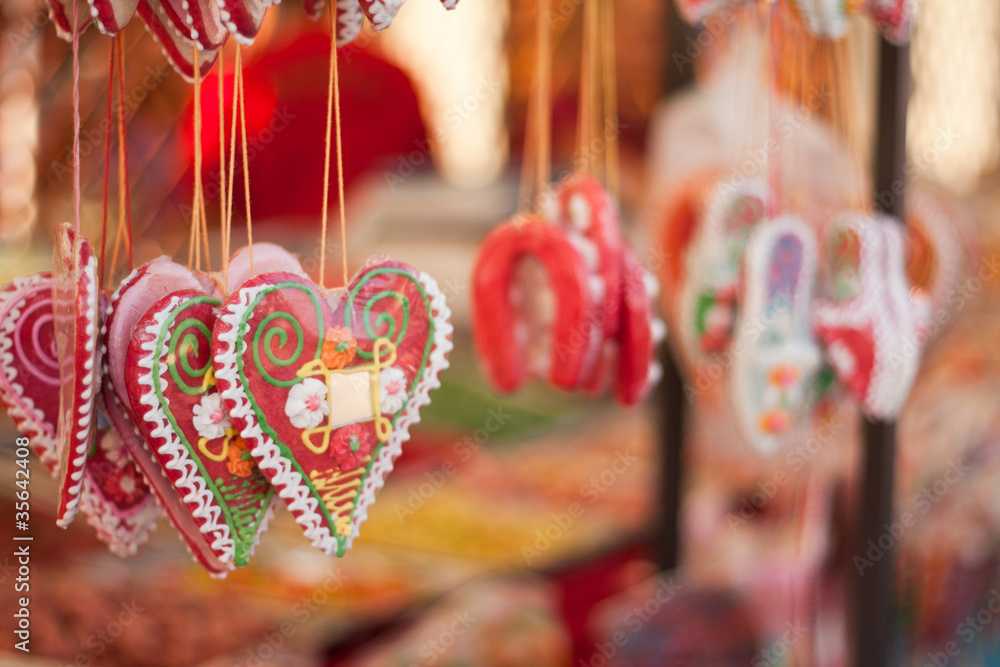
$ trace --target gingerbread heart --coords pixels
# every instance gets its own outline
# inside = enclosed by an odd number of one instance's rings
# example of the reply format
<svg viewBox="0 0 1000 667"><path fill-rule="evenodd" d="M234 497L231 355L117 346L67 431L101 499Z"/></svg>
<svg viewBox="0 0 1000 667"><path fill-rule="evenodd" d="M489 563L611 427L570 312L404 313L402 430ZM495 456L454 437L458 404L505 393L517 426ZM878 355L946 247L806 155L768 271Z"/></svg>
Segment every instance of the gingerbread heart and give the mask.
<svg viewBox="0 0 1000 667"><path fill-rule="evenodd" d="M115 35L122 30L135 13L139 0L88 0L90 10L88 14L93 16L94 22L102 34Z"/></svg>
<svg viewBox="0 0 1000 667"><path fill-rule="evenodd" d="M139 267L122 282L109 301L102 333L105 365L103 392L104 403L110 420L120 434L125 445L145 476L166 514L178 531L195 559L215 577L225 576L231 566L217 557L194 518L166 475L159 460L147 444L135 425L139 421L132 412L126 385L127 352L136 324L157 301L174 291L188 289L204 293L212 289L214 282L212 278L197 275L163 256Z"/></svg>
<svg viewBox="0 0 1000 667"><path fill-rule="evenodd" d="M17 278L0 288L0 398L19 431L29 438L32 447L42 462L54 472L58 464L56 452L56 425L59 412L59 366L53 330L52 293L51 273L45 272Z"/></svg>
<svg viewBox="0 0 1000 667"><path fill-rule="evenodd" d="M219 7L214 0L160 0L161 7L177 33L196 43L200 50L214 51L222 47L229 35L227 28L223 25Z"/></svg>
<svg viewBox="0 0 1000 667"><path fill-rule="evenodd" d="M310 281L289 273L271 273L251 279L223 303L213 334L213 361L216 380L228 412L268 481L273 485L315 547L341 556L354 540L378 489L382 486L431 391L439 386L438 374L448 366L447 354L452 349L450 312L433 278L396 261L371 259L345 289L325 295Z"/></svg>
<svg viewBox="0 0 1000 667"><path fill-rule="evenodd" d="M136 323L127 358L126 385L138 426L220 561L244 566L273 512L268 512L272 490L230 422L215 385L211 359L212 333L220 300L196 290L175 292L161 299Z"/></svg>
<svg viewBox="0 0 1000 667"><path fill-rule="evenodd" d="M135 554L139 545L145 542L162 514L149 485L125 446L121 436L99 406L96 442L90 453L86 471L86 479L80 505L87 522L94 528L99 538L106 543L112 552L123 557Z"/></svg>
<svg viewBox="0 0 1000 667"><path fill-rule="evenodd" d="M0 400L5 404L19 431L26 436L45 466L55 475L57 471L56 440L59 400L59 367L56 356L53 322L52 286L49 272L18 278L0 289ZM155 525L159 510L141 475L129 481L131 471L107 476L104 461L112 458L118 467L128 469L131 459L116 432L112 432L98 407L97 447L92 449L85 473L79 509L113 553L121 555L133 554ZM128 498L118 498L121 489L128 491Z"/></svg>
<svg viewBox="0 0 1000 667"><path fill-rule="evenodd" d="M268 0L216 0L221 14L222 19L228 29L239 43L246 45L252 44L262 25L266 11L271 4L279 4Z"/></svg>
<svg viewBox="0 0 1000 667"><path fill-rule="evenodd" d="M96 425L96 398L100 383L98 348L99 314L99 288L97 282L97 263L92 244L85 237L78 235L67 222L57 228L54 242L52 287L53 303L53 330L60 367L59 414L57 424L57 449L60 490L56 524L67 527L79 511L88 451L94 440Z"/></svg>
<svg viewBox="0 0 1000 667"><path fill-rule="evenodd" d="M165 56L178 73L188 81L193 81L195 72L193 63L195 42L187 37L187 33L178 32L162 4L157 0L139 0L136 11L146 24L148 31L159 44ZM218 55L218 50L199 50L199 64L200 76L204 77L210 72Z"/></svg>

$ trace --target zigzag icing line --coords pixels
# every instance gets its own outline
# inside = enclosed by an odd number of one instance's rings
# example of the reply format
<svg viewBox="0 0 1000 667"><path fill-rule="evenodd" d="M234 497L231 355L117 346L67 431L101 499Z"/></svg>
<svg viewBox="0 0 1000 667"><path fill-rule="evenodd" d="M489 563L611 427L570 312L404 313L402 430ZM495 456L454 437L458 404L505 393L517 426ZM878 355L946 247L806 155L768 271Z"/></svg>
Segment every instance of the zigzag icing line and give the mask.
<svg viewBox="0 0 1000 667"><path fill-rule="evenodd" d="M147 408L140 417L151 427L150 436L160 441L156 451L162 456L169 457L163 467L182 473L180 478L173 482L181 493L182 498L194 517L202 521L198 528L210 541L210 547L223 562L232 562L235 551L235 543L231 536L229 527L222 518L222 511L201 475L196 464L170 423L156 395L156 382L162 385L166 367L165 358L168 352L169 332L165 332L164 344L160 359L159 377L154 377L152 371L157 340L169 315L182 300L178 297L172 297L165 308L154 314L154 322L145 329L153 338L140 347L146 353L138 362L139 366L147 371L137 379L142 393L139 403Z"/></svg>
<svg viewBox="0 0 1000 667"><path fill-rule="evenodd" d="M79 442L70 456L76 457L67 464L74 470L68 477L75 483L67 489L71 499L67 504L63 518L56 520L59 527L67 527L75 517L79 509L80 500L84 479L84 469L90 445L91 423L94 416L94 405L96 390L97 369L100 361L97 340L99 309L99 301L96 283L96 257L92 254L82 272L81 287L88 306L85 310L86 321L85 332L86 337L85 350L89 355L84 364L85 373L82 374L82 387L78 387L80 397L85 401L79 406L77 424L80 428L76 435Z"/></svg>
<svg viewBox="0 0 1000 667"><path fill-rule="evenodd" d="M386 476L392 471L394 462L401 452L402 444L410 438L409 429L420 421L420 410L430 402L429 392L440 387L439 374L450 366L446 356L454 348L451 338L453 327L450 321L451 313L444 296L435 280L426 273L419 272L417 278L430 298L431 316L435 324L435 334L431 352L425 372L396 422L388 441L382 448L362 486L352 518L352 532L345 542L348 549L359 534L360 525L367 519L367 508L374 502L376 493L384 484Z"/></svg>
<svg viewBox="0 0 1000 667"><path fill-rule="evenodd" d="M323 521L318 508L318 501L312 497L301 476L281 454L278 447L269 436L265 434L257 420L245 390L239 380L237 365L238 356L242 351L238 349L238 341L242 340L242 333L239 329L240 323L250 304L258 295L270 286L266 284L239 289L238 299L224 308L218 319L226 325L215 338L225 346L222 351L214 355L217 380L224 380L228 385L227 389L221 392L223 399L235 405L230 411L231 418L246 423L241 433L251 452L277 493L288 505L296 521L301 527L313 546L330 555L335 555L337 550L337 540Z"/></svg>
<svg viewBox="0 0 1000 667"><path fill-rule="evenodd" d="M4 403L19 432L31 441L31 445L45 466L55 476L58 459L56 452L57 437L53 428L46 423L30 398L24 395L23 386L16 382L17 370L12 366L14 359L12 349L16 322L20 314L20 306L29 291L51 285L51 279L39 273L16 278L0 289L0 370L2 374L0 385L0 402Z"/></svg>

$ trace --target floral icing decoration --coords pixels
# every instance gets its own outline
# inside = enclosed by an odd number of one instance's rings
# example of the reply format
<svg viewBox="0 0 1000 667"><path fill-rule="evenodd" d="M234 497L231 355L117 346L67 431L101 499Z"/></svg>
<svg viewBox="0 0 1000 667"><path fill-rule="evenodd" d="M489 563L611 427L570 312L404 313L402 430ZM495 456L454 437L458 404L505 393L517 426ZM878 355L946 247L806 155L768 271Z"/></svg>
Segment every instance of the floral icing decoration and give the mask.
<svg viewBox="0 0 1000 667"><path fill-rule="evenodd" d="M214 440L224 436L231 427L230 417L222 407L220 394L214 392L203 395L199 404L193 407L193 423L199 435L208 440Z"/></svg>
<svg viewBox="0 0 1000 667"><path fill-rule="evenodd" d="M309 429L317 427L331 411L326 397L328 392L326 383L314 378L307 378L291 388L285 406L285 413L296 428Z"/></svg>
<svg viewBox="0 0 1000 667"><path fill-rule="evenodd" d="M380 370L379 377L380 409L382 413L392 414L401 410L407 399L407 385L405 372L400 368L394 366Z"/></svg>
<svg viewBox="0 0 1000 667"><path fill-rule="evenodd" d="M376 439L370 431L364 428L359 424L354 424L341 429L335 434L331 443L331 452L342 472L354 469L363 464L375 449Z"/></svg>
<svg viewBox="0 0 1000 667"><path fill-rule="evenodd" d="M341 326L327 328L322 346L321 359L328 369L342 369L355 358L357 351L357 342L348 327Z"/></svg>

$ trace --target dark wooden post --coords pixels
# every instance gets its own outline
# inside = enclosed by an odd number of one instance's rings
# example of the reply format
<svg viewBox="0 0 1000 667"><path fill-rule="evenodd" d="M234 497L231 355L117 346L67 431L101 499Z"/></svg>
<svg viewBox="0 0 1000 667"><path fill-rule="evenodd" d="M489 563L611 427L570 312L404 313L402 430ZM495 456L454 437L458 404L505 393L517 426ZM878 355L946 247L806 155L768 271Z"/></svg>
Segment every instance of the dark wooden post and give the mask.
<svg viewBox="0 0 1000 667"><path fill-rule="evenodd" d="M683 444L685 428L686 402L683 390L683 381L667 342L663 348L661 360L665 372L653 402L659 407L659 428L661 449L659 483L659 515L654 538L654 547L658 564L662 570L675 569L679 564L679 540L683 471ZM674 53L685 54L689 37L695 36L695 31L677 12L674 2L664 2L668 45L663 64L663 93L669 95L694 81L693 64L686 58L674 59Z"/></svg>
<svg viewBox="0 0 1000 667"><path fill-rule="evenodd" d="M883 40L881 46L875 170L876 201L879 209L905 222L906 164L906 118L910 84L909 48L894 46ZM855 667L886 667L890 665L893 635L895 552L891 548L862 573L851 564L856 586L854 615ZM896 433L895 423L866 421L864 425L860 497L857 523L858 533L854 554L863 555L869 550L869 541L876 543L888 531L893 519L893 496L895 480Z"/></svg>

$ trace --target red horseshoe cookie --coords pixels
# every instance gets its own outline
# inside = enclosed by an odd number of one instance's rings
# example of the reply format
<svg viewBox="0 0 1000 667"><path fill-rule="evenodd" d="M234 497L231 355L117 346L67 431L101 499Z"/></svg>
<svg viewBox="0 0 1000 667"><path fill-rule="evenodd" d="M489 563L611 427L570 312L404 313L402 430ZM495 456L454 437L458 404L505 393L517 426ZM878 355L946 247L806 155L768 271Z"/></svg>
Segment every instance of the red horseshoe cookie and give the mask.
<svg viewBox="0 0 1000 667"><path fill-rule="evenodd" d="M553 385L567 390L575 388L588 351L595 306L588 281L589 273L585 261L560 228L535 216L519 222L509 221L495 228L482 244L475 265L473 281L474 296L473 315L475 345L488 377L497 388L505 392L515 391L532 371L546 375ZM524 261L534 259L545 269L554 300L554 319L545 330L551 332L551 345L547 351L547 362L534 369L529 368L530 335L511 295L518 286L517 274Z"/></svg>

